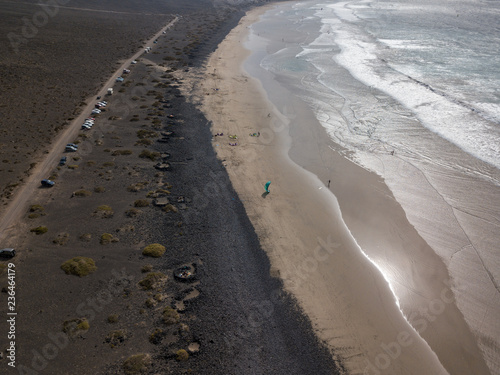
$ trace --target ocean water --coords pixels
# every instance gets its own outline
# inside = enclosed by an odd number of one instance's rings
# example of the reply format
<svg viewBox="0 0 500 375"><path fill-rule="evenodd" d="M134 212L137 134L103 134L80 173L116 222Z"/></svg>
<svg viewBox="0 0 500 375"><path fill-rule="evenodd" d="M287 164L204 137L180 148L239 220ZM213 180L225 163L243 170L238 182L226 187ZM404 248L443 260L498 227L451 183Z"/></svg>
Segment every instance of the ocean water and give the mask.
<svg viewBox="0 0 500 375"><path fill-rule="evenodd" d="M447 267L458 306L474 334L492 373L500 372L500 360L497 353L500 346L500 327L497 323L500 310L500 130L500 1L474 0L394 0L366 1L310 1L280 5L263 15L260 21L252 26L247 46L253 53L244 66L247 72L260 79L269 98L283 115L289 117L291 137L297 127L306 128L312 124L296 121L295 110L286 104L291 95L305 103L332 141L332 150L382 177L404 210L409 221ZM398 298L404 303L407 271L391 264L390 258L377 258L377 249L362 249L381 269ZM318 175L329 170L329 165L311 166L306 155L300 153L300 139L295 139L289 155L296 163ZM426 293L413 285L417 293Z"/></svg>
<svg viewBox="0 0 500 375"><path fill-rule="evenodd" d="M400 136L408 117L418 119L419 124L471 156L498 168L500 164L500 57L500 1L447 1L356 1L321 3L299 3L287 12L283 12L279 15L292 23L297 33L307 29L315 31L314 39L309 31L304 39L288 43L290 35L283 36L284 47L263 59L261 66L275 74L309 73L301 78L301 89L309 89L301 95L310 102L322 124L336 142L357 153L360 149L376 149L406 153L432 158L434 150ZM366 86L390 96L401 108L384 108L378 103L360 103L351 95L349 83L339 79L338 65L347 70L352 77ZM463 161L463 155L446 155L435 162L470 170L475 169ZM328 114L335 108L334 100L344 102L340 112L343 118L340 122ZM325 98L334 99L329 104Z"/></svg>

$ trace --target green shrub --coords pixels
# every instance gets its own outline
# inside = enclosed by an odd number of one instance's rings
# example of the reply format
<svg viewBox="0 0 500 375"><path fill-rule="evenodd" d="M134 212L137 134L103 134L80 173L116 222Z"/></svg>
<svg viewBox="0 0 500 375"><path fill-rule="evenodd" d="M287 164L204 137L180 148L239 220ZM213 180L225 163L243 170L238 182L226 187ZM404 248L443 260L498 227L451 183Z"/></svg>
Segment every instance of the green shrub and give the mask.
<svg viewBox="0 0 500 375"><path fill-rule="evenodd" d="M189 357L189 355L186 350L182 349L181 349L176 352L176 360L179 361L187 361Z"/></svg>
<svg viewBox="0 0 500 375"><path fill-rule="evenodd" d="M140 145L147 146L153 144L153 141L149 139L142 139L138 141L134 144L136 145Z"/></svg>
<svg viewBox="0 0 500 375"><path fill-rule="evenodd" d="M167 277L166 275L160 272L149 272L144 279L139 282L139 284L142 288L144 290L150 290L155 288L160 282L164 281Z"/></svg>
<svg viewBox="0 0 500 375"><path fill-rule="evenodd" d="M142 211L141 211L137 209L134 208L127 210L125 213L126 216L131 218L134 217L138 216Z"/></svg>
<svg viewBox="0 0 500 375"><path fill-rule="evenodd" d="M79 318L75 319L69 320L63 322L63 332L67 334L68 336L73 337L81 333L88 331L90 327L90 325L86 318Z"/></svg>
<svg viewBox="0 0 500 375"><path fill-rule="evenodd" d="M143 249L142 254L146 256L156 257L160 257L165 253L166 249L163 245L156 243L155 244L151 244L147 246Z"/></svg>
<svg viewBox="0 0 500 375"><path fill-rule="evenodd" d="M153 266L150 264L146 265L145 265L141 268L141 272L144 273L151 272L153 270Z"/></svg>
<svg viewBox="0 0 500 375"><path fill-rule="evenodd" d="M165 333L162 329L156 328L151 334L149 338L149 341L153 344L157 345L161 343L162 340L165 335Z"/></svg>
<svg viewBox="0 0 500 375"><path fill-rule="evenodd" d="M111 347L114 347L125 341L126 337L126 332L123 330L116 330L111 332L105 337L105 342L110 344Z"/></svg>
<svg viewBox="0 0 500 375"><path fill-rule="evenodd" d="M111 167L115 166L115 163L111 161L109 162L105 162L101 165L104 167Z"/></svg>
<svg viewBox="0 0 500 375"><path fill-rule="evenodd" d="M178 208L171 204L168 204L163 207L163 211L168 212L178 212Z"/></svg>
<svg viewBox="0 0 500 375"><path fill-rule="evenodd" d="M153 161L155 161L160 155L160 153L158 152L152 152L148 150L143 150L139 155L140 158L147 158Z"/></svg>
<svg viewBox="0 0 500 375"><path fill-rule="evenodd" d="M100 217L103 218L111 218L114 214L114 213L111 207L107 205L100 205L102 206L98 206L94 213L95 214Z"/></svg>
<svg viewBox="0 0 500 375"><path fill-rule="evenodd" d="M45 226L39 226L35 228L32 228L30 231L35 233L37 235L41 235L47 232L48 230L49 229Z"/></svg>
<svg viewBox="0 0 500 375"><path fill-rule="evenodd" d="M54 240L53 238L53 243L56 244L61 245L61 246L66 244L68 242L69 238L69 234L67 233L60 233Z"/></svg>
<svg viewBox="0 0 500 375"><path fill-rule="evenodd" d="M180 319L179 315L177 311L171 307L167 306L163 311L162 315L162 319L165 324L170 325L178 323Z"/></svg>
<svg viewBox="0 0 500 375"><path fill-rule="evenodd" d="M97 268L93 259L86 257L75 257L66 261L61 265L61 269L67 274L75 275L80 277L85 276L96 271Z"/></svg>
<svg viewBox="0 0 500 375"><path fill-rule="evenodd" d="M131 155L133 152L131 150L127 150L128 149L124 150L116 150L112 151L111 155L113 156L124 155Z"/></svg>
<svg viewBox="0 0 500 375"><path fill-rule="evenodd" d="M134 206L137 207L146 207L150 205L150 201L146 199L139 199L134 202Z"/></svg>
<svg viewBox="0 0 500 375"><path fill-rule="evenodd" d="M114 242L118 242L120 240L111 234L107 233L104 233L101 235L100 242L103 246L104 245Z"/></svg>
<svg viewBox="0 0 500 375"><path fill-rule="evenodd" d="M118 322L119 318L119 315L117 314L111 314L113 315L109 315L107 319L108 323L114 323Z"/></svg>
<svg viewBox="0 0 500 375"><path fill-rule="evenodd" d="M70 169L74 169L73 170L78 168L78 165L68 165L69 170Z"/></svg>
<svg viewBox="0 0 500 375"><path fill-rule="evenodd" d="M141 139L148 138L154 138L158 137L158 133L157 132L144 129L142 129L137 131L137 137Z"/></svg>
<svg viewBox="0 0 500 375"><path fill-rule="evenodd" d="M44 207L40 205L34 204L35 205L31 205L29 211L32 212L42 212L44 211Z"/></svg>
<svg viewBox="0 0 500 375"><path fill-rule="evenodd" d="M105 188L101 186L98 186L94 188L94 192L98 193L102 193L106 191L106 189Z"/></svg>
<svg viewBox="0 0 500 375"><path fill-rule="evenodd" d="M134 375L146 372L151 364L151 358L149 354L141 353L142 354L137 354L130 357L124 361L123 365L123 369L126 375Z"/></svg>
<svg viewBox="0 0 500 375"><path fill-rule="evenodd" d="M79 238L80 238L80 240L88 242L91 240L92 236L90 233L84 233L86 234L82 234Z"/></svg>
<svg viewBox="0 0 500 375"><path fill-rule="evenodd" d="M137 183L130 185L127 187L127 191L132 192L138 192L143 189L144 189L148 182L139 182L141 183Z"/></svg>
<svg viewBox="0 0 500 375"><path fill-rule="evenodd" d="M92 194L91 192L87 190L82 189L80 190L76 191L72 194L75 196L78 197L87 197L91 195Z"/></svg>

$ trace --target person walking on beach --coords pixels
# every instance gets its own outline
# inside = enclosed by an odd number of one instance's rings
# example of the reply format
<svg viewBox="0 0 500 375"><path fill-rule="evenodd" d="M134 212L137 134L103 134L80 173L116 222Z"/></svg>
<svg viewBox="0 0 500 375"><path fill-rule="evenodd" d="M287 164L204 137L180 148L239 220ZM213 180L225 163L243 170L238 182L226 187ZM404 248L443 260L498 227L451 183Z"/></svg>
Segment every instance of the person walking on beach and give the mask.
<svg viewBox="0 0 500 375"><path fill-rule="evenodd" d="M328 188L330 188L330 186L331 180L328 180Z"/></svg>

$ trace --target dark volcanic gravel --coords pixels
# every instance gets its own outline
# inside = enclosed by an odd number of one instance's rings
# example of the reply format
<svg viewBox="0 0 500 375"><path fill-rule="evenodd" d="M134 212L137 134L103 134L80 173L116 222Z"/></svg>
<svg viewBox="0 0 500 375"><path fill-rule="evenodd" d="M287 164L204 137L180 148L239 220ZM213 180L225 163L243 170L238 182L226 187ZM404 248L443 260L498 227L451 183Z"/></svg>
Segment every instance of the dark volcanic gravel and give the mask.
<svg viewBox="0 0 500 375"><path fill-rule="evenodd" d="M184 137L184 141L173 139L167 144L163 144L157 149L170 153L173 169L170 173L175 183L175 191L183 192L191 201L189 208L181 214L185 234L174 242L177 261L187 263L201 259L202 264L198 266L197 277L202 283L197 287L202 294L188 306L197 317L190 325L201 346L194 369L201 374L334 374L340 373L328 350L320 344L312 332L310 321L300 312L292 297L283 292L281 283L278 279L270 277L268 257L261 248L254 230L221 162L217 158L211 143L210 125L200 111L185 100L177 89L170 88L165 96L175 110L176 119L184 121L182 126L173 125L176 137ZM198 64L213 50L231 28L235 26L242 14L238 14L225 24L209 39L204 42L193 64ZM173 223L154 226L160 233L153 234L169 239L168 229L160 232L159 228L171 228ZM166 268L173 268L173 264L165 264Z"/></svg>

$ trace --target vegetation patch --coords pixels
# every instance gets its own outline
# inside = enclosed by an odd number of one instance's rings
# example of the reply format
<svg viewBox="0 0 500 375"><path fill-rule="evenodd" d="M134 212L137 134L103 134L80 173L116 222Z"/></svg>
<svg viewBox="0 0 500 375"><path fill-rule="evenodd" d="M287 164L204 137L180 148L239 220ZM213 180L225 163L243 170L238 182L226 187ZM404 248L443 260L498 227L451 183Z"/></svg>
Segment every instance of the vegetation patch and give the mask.
<svg viewBox="0 0 500 375"><path fill-rule="evenodd" d="M105 188L101 186L98 186L94 188L94 192L98 193L102 193L106 191L106 189Z"/></svg>
<svg viewBox="0 0 500 375"><path fill-rule="evenodd" d="M115 166L115 163L110 161L111 162L105 162L101 165L104 167L111 167Z"/></svg>
<svg viewBox="0 0 500 375"><path fill-rule="evenodd" d="M140 182L138 183L132 184L127 187L127 191L132 192L138 192L143 189L148 185L148 182Z"/></svg>
<svg viewBox="0 0 500 375"><path fill-rule="evenodd" d="M122 330L113 330L115 331L111 331L106 337L104 342L109 343L112 348L124 342L127 337L126 336L126 331Z"/></svg>
<svg viewBox="0 0 500 375"><path fill-rule="evenodd" d="M151 358L149 354L141 353L142 354L137 354L130 357L124 361L123 365L123 369L126 375L134 375L147 372L148 369L151 364Z"/></svg>
<svg viewBox="0 0 500 375"><path fill-rule="evenodd" d="M29 231L35 233L36 235L40 235L45 234L48 230L49 229L45 226L40 226L33 228Z"/></svg>
<svg viewBox="0 0 500 375"><path fill-rule="evenodd" d="M149 337L149 341L153 344L157 345L161 343L162 339L164 338L166 334L162 329L158 328L156 328L151 334Z"/></svg>
<svg viewBox="0 0 500 375"><path fill-rule="evenodd" d="M167 306L163 311L162 315L162 319L165 324L170 325L178 323L180 319L178 312L176 310L169 306Z"/></svg>
<svg viewBox="0 0 500 375"><path fill-rule="evenodd" d="M122 155L131 155L133 152L130 150L126 149L124 150L116 150L112 151L111 155L115 156Z"/></svg>
<svg viewBox="0 0 500 375"><path fill-rule="evenodd" d="M148 207L150 205L150 201L146 199L139 199L134 202L134 207Z"/></svg>
<svg viewBox="0 0 500 375"><path fill-rule="evenodd" d="M142 254L146 256L156 257L160 257L165 253L166 249L163 245L156 243L147 246L143 249Z"/></svg>
<svg viewBox="0 0 500 375"><path fill-rule="evenodd" d="M97 207L97 208L94 212L95 215L100 217L103 218L111 218L114 214L114 213L112 209L109 205L101 205Z"/></svg>
<svg viewBox="0 0 500 375"><path fill-rule="evenodd" d="M91 195L92 194L91 191L89 191L84 189L80 189L82 190L78 190L73 193L73 196L80 197L87 197Z"/></svg>
<svg viewBox="0 0 500 375"><path fill-rule="evenodd" d="M68 242L69 238L69 234L67 233L60 233L54 240L53 238L53 243L59 245L64 245Z"/></svg>
<svg viewBox="0 0 500 375"><path fill-rule="evenodd" d="M145 265L141 268L141 272L144 273L152 272L153 268L154 267L150 264L146 265Z"/></svg>
<svg viewBox="0 0 500 375"><path fill-rule="evenodd" d="M29 209L29 212L35 212L40 213L44 211L44 207L40 205L36 204L32 205L31 205Z"/></svg>
<svg viewBox="0 0 500 375"><path fill-rule="evenodd" d="M151 290L155 288L161 283L166 280L167 276L164 274L160 272L149 272L144 279L139 282L139 284L142 288L144 290Z"/></svg>
<svg viewBox="0 0 500 375"><path fill-rule="evenodd" d="M135 208L134 208L127 210L125 213L126 216L132 218L137 216L142 213L142 211Z"/></svg>
<svg viewBox="0 0 500 375"><path fill-rule="evenodd" d="M154 161L160 156L160 153L158 152L154 152L147 150L143 150L139 155L140 158L146 158L151 160Z"/></svg>
<svg viewBox="0 0 500 375"><path fill-rule="evenodd" d="M187 361L189 357L189 355L186 350L182 349L181 349L176 352L176 360L182 362Z"/></svg>
<svg viewBox="0 0 500 375"><path fill-rule="evenodd" d="M87 233L83 234L79 237L81 241L89 242L91 240L92 236L90 233Z"/></svg>
<svg viewBox="0 0 500 375"><path fill-rule="evenodd" d="M163 207L163 211L168 212L176 212L174 213L178 212L178 208L171 204L168 204Z"/></svg>
<svg viewBox="0 0 500 375"><path fill-rule="evenodd" d="M68 168L73 170L78 168L78 165L74 164L72 165L68 165Z"/></svg>
<svg viewBox="0 0 500 375"><path fill-rule="evenodd" d="M137 137L141 139L150 138L154 138L158 137L158 133L154 131L143 129L137 131Z"/></svg>
<svg viewBox="0 0 500 375"><path fill-rule="evenodd" d="M117 323L119 319L119 315L117 314L111 314L113 315L109 315L107 319L108 323Z"/></svg>
<svg viewBox="0 0 500 375"><path fill-rule="evenodd" d="M85 276L96 271L97 268L93 259L86 257L75 257L71 259L66 261L61 265L61 269L67 274L74 275L81 277Z"/></svg>
<svg viewBox="0 0 500 375"><path fill-rule="evenodd" d="M76 319L68 320L63 323L63 327L62 329L64 333L71 337L79 336L79 335L88 331L90 327L90 325L86 318L78 318Z"/></svg>
<svg viewBox="0 0 500 375"><path fill-rule="evenodd" d="M104 245L116 242L119 242L119 239L115 237L111 234L107 233L103 233L101 236L100 240L100 244Z"/></svg>
<svg viewBox="0 0 500 375"><path fill-rule="evenodd" d="M147 146L153 144L153 141L149 139L142 139L138 141L134 144L136 145L140 145Z"/></svg>

